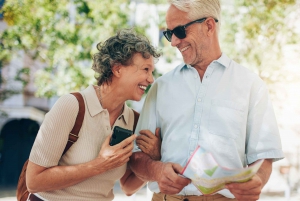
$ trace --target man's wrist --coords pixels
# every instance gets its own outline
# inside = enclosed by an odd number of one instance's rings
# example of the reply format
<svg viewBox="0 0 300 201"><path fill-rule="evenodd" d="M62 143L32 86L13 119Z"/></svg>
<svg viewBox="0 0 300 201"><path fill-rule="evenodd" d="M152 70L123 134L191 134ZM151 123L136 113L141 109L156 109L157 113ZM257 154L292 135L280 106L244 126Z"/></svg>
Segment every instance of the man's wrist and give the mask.
<svg viewBox="0 0 300 201"><path fill-rule="evenodd" d="M256 175L258 176L262 183L262 187L268 182L270 175L272 171L272 159L265 159L265 160L260 168L257 172Z"/></svg>
<svg viewBox="0 0 300 201"><path fill-rule="evenodd" d="M161 165L162 167L163 163L159 161L156 161L150 158L150 156L142 152L134 152L130 158L129 165L131 169L136 175L139 178L144 181L157 181L155 180L160 177L157 176L157 170L161 170Z"/></svg>
<svg viewBox="0 0 300 201"><path fill-rule="evenodd" d="M149 179L151 180L149 181L157 181L161 178L162 174L162 171L164 163L160 161L156 161L150 158L149 158L146 163L147 165L148 172L149 174L147 175L151 175Z"/></svg>

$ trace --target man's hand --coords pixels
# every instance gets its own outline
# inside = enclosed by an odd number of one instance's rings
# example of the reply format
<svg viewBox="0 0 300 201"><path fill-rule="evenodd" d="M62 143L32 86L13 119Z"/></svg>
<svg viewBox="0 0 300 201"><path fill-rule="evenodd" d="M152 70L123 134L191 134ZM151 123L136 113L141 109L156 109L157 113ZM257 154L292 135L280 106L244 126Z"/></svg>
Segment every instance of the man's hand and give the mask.
<svg viewBox="0 0 300 201"><path fill-rule="evenodd" d="M160 160L161 158L161 142L160 129L156 127L155 136L151 131L147 130L141 130L140 132L141 136L140 134L136 139L136 142L139 147L143 152L147 154L154 160Z"/></svg>
<svg viewBox="0 0 300 201"><path fill-rule="evenodd" d="M178 164L170 163L164 163L160 161L156 161L150 158L146 153L142 152L136 152L132 154L129 165L137 177L144 181L155 181L158 183L159 187L161 193L168 194L170 195L179 193L187 185L192 181L178 174L183 171L183 167Z"/></svg>
<svg viewBox="0 0 300 201"><path fill-rule="evenodd" d="M238 201L255 201L259 199L260 194L263 187L263 185L262 181L259 176L255 175L254 175L251 180L247 181L249 182L239 183L231 183L226 185L226 187L235 197Z"/></svg>
<svg viewBox="0 0 300 201"><path fill-rule="evenodd" d="M163 163L161 171L161 173L159 176L157 181L160 189L160 192L166 194L172 195L173 194L177 194L186 186L191 182L191 180L187 178L181 177L183 176L178 175L178 173L182 172L183 168L179 164L169 163Z"/></svg>
<svg viewBox="0 0 300 201"><path fill-rule="evenodd" d="M261 193L262 189L267 182L269 178L272 171L272 159L265 159L257 173L252 178L252 179L246 182L242 183L231 183L226 185L226 187L235 197L238 201L254 201L258 200Z"/></svg>

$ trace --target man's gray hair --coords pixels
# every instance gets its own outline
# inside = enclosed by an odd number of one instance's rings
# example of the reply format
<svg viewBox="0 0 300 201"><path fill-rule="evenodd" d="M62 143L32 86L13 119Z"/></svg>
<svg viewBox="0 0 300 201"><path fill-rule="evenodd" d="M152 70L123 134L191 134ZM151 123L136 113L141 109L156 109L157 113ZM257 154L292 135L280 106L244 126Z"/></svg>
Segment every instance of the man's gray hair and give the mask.
<svg viewBox="0 0 300 201"><path fill-rule="evenodd" d="M205 17L211 17L218 20L217 27L217 31L218 33L220 28L221 22L221 8L220 1L218 0L168 0L170 4L174 5L176 8L184 12L188 13L188 18L189 16L190 20L194 20L199 19Z"/></svg>

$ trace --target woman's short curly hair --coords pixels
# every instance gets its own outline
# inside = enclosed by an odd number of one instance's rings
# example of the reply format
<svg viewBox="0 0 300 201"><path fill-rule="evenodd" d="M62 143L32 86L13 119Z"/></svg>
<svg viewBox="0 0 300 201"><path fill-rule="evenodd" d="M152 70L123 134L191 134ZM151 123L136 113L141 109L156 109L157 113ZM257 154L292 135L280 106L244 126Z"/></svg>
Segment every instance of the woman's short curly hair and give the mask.
<svg viewBox="0 0 300 201"><path fill-rule="evenodd" d="M160 55L160 53L156 51L156 49L152 46L147 38L141 35L136 34L132 29L124 29L117 32L117 34L111 37L105 41L97 44L97 48L99 52L93 55L93 64L92 69L96 72L95 77L99 86L104 83L110 84L112 80L112 67L116 64L120 64L126 66L131 65L133 61L132 60L133 56L137 53L141 53L142 56L146 59L150 58L150 55L157 59Z"/></svg>

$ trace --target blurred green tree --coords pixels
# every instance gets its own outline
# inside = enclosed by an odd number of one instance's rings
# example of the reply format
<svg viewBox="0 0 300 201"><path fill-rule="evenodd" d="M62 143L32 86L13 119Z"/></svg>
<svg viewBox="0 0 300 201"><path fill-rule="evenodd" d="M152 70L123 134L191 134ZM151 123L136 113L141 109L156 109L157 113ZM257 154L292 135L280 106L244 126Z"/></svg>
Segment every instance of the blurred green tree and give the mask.
<svg viewBox="0 0 300 201"><path fill-rule="evenodd" d="M79 90L89 84L93 83L93 73L91 69L91 57L97 42L102 41L115 33L118 29L135 25L133 21L130 25L131 13L135 12L136 6L130 6L131 0L103 0L99 1L77 0L7 0L2 10L4 14L4 19L10 27L0 34L0 67L9 62L11 58L22 50L31 58L45 63L46 67L38 71L35 76L35 82L38 96L50 97L54 95L59 95L73 91ZM238 62L258 73L269 85L287 80L288 72L284 68L284 47L290 44L296 44L300 37L296 30L296 25L299 20L299 9L296 5L296 0L232 0L230 1L221 1L223 9L223 15L220 37L222 48L225 53ZM163 48L164 54L168 62L172 62L176 55L175 49L166 44ZM28 82L26 74L29 66L25 66L18 73L16 79L22 81L25 86ZM165 13L158 9L159 19L157 23L160 28L165 29L164 17ZM146 0L144 1L155 5L168 2L168 1ZM138 32L144 33L147 23L142 27L135 27Z"/></svg>
<svg viewBox="0 0 300 201"><path fill-rule="evenodd" d="M35 73L36 96L51 97L55 95L59 95L73 91L78 91L89 84L94 83L93 77L94 73L91 69L92 55L95 52L97 43L106 39L117 32L118 29L130 27L130 15L132 10L130 8L130 0L103 0L99 1L77 0L6 0L2 10L4 19L7 23L8 27L4 32L0 33L0 60L3 64L9 62L12 57L22 51L33 60L40 61L46 66ZM16 80L22 81L24 88L28 82L28 66L24 66L17 74ZM143 26L135 27L137 32L142 32L147 25Z"/></svg>
<svg viewBox="0 0 300 201"><path fill-rule="evenodd" d="M294 78L286 68L284 59L286 59L285 48L296 45L300 38L299 24L300 16L300 4L299 0L255 0L251 1L247 0L221 0L222 12L220 39L221 47L224 53L235 60L256 73L268 84L271 91L274 92L276 84L281 82L290 81ZM175 48L170 47L169 43L164 40L163 49L164 56L171 62L176 56ZM164 19L165 13L160 13L160 18L159 25L165 28ZM147 2L156 4L160 2L156 0L146 0Z"/></svg>
<svg viewBox="0 0 300 201"><path fill-rule="evenodd" d="M291 74L286 68L284 59L286 58L285 49L286 48L297 44L300 38L299 25L298 21L300 20L299 13L300 12L299 5L300 2L296 0L255 0L251 1L245 0L234 0L231 5L226 4L224 0L223 6L221 35L221 42L223 51L232 58L246 67L249 68L258 74L268 84L271 91L274 92L275 88L274 87L277 83L284 82L291 80Z"/></svg>
<svg viewBox="0 0 300 201"><path fill-rule="evenodd" d="M256 73L267 83L272 101L274 105L275 111L279 118L279 126L294 130L299 133L299 129L296 125L292 128L287 125L283 114L290 110L294 110L294 114L299 116L300 112L299 107L288 105L294 102L288 99L298 100L296 95L292 96L291 87L299 90L299 70L294 69L300 69L300 48L299 44L300 38L300 0L221 0L222 13L220 37L221 48L223 52L236 61ZM168 58L175 58L177 53L171 51L177 48L165 46L163 50L164 55Z"/></svg>

